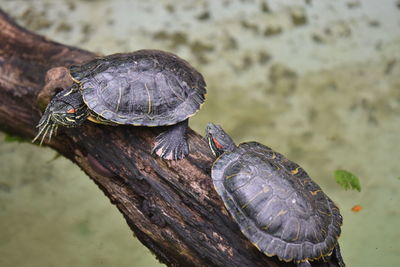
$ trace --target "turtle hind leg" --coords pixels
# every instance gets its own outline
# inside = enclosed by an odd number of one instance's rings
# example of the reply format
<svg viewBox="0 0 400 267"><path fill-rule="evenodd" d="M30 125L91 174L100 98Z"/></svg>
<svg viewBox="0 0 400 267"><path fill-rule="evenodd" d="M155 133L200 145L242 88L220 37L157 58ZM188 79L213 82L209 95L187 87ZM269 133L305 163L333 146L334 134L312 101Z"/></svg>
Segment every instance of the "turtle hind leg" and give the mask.
<svg viewBox="0 0 400 267"><path fill-rule="evenodd" d="M338 242L334 250L334 253L336 258L338 262L339 267L344 267L346 266L343 259L341 255L339 244Z"/></svg>
<svg viewBox="0 0 400 267"><path fill-rule="evenodd" d="M156 141L152 153L156 153L159 156L164 159L171 160L176 160L184 158L189 152L189 149L186 137L186 134L188 126L188 120L179 123L175 125L171 126L164 132L163 132L156 137Z"/></svg>

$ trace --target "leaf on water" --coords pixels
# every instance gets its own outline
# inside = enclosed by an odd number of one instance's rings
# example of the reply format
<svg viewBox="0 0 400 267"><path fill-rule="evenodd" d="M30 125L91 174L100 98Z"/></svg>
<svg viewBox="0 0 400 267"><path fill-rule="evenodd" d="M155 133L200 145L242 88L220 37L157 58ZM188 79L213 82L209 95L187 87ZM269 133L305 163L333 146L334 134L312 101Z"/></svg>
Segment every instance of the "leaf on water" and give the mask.
<svg viewBox="0 0 400 267"><path fill-rule="evenodd" d="M361 187L359 179L353 174L348 171L344 170L336 170L334 173L335 178L337 183L338 184L346 190L350 189L359 191L360 192L361 191Z"/></svg>
<svg viewBox="0 0 400 267"><path fill-rule="evenodd" d="M364 208L360 205L354 205L351 210L351 211L357 213L355 212L359 212Z"/></svg>

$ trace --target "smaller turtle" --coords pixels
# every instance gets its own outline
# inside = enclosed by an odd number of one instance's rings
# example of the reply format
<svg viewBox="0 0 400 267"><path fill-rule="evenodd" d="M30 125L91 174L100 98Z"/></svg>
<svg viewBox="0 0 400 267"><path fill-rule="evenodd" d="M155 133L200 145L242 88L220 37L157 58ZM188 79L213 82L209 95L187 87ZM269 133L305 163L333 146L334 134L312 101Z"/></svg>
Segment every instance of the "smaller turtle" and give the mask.
<svg viewBox="0 0 400 267"><path fill-rule="evenodd" d="M176 160L185 157L189 152L186 136L188 125L188 118L196 113L200 108L205 99L206 85L202 75L187 62L174 54L156 50L140 50L132 53L116 54L94 59L86 63L70 67L69 72L74 84L55 95L47 106L45 111L37 126L39 131L33 142L42 135L41 144L47 134L49 138L56 133L58 125L66 127L76 127L80 125L87 119L97 123L112 125L126 125L154 127L159 126L171 126L166 130L157 136L153 152L165 159Z"/></svg>
<svg viewBox="0 0 400 267"><path fill-rule="evenodd" d="M277 256L280 260L297 263L299 267L311 267L310 261L318 260L327 261L333 252L338 262L340 267L344 267L345 265L341 256L338 240L341 231L342 217L337 206L333 202L309 176L300 166L268 147L256 142L247 142L236 146L230 137L220 126L209 123L206 129L206 135L210 148L217 158L212 167L211 174L215 189L221 197L228 211L238 224L242 232L257 248L268 256Z"/></svg>

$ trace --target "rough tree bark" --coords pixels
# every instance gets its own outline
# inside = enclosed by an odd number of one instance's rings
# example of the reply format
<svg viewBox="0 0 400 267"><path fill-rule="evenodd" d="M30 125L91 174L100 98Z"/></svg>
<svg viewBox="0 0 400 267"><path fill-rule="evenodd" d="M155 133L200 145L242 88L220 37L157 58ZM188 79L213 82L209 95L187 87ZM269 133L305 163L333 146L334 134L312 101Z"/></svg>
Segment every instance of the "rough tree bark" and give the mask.
<svg viewBox="0 0 400 267"><path fill-rule="evenodd" d="M293 264L281 262L274 258L270 258L261 253L247 241L225 209L222 202L214 190L209 173L213 158L206 143L199 134L189 130L190 155L183 160L177 161L165 161L150 154L155 135L160 132L160 128L132 127L125 126L117 127L100 125L87 122L81 127L73 129L62 129L57 136L45 144L71 160L81 168L99 187L124 216L128 224L139 240L151 250L160 261L170 266L294 266ZM19 27L0 9L0 130L30 140L37 134L36 125L40 117L38 98L47 101L51 96L49 90L44 89L46 73L49 69L59 66L66 66L93 58L94 54L87 51L53 42ZM337 266L333 259L331 263L314 263L314 266Z"/></svg>

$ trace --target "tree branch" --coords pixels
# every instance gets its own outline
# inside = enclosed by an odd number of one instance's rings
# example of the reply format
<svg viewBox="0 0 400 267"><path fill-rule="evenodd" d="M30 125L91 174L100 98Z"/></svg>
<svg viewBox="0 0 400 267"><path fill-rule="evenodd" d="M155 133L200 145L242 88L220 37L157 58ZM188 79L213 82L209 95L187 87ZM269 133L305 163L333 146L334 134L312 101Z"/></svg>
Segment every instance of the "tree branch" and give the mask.
<svg viewBox="0 0 400 267"><path fill-rule="evenodd" d="M145 245L164 263L171 266L294 266L293 264L281 262L274 258L270 258L259 252L241 233L237 225L228 214L213 187L209 174L213 158L207 144L199 134L189 130L189 144L192 152L185 159L178 161L165 161L150 154L154 138L163 128L154 128L122 126L116 127L101 125L85 122L80 128L62 129L50 142L46 140L44 144L51 147L80 166L122 213L131 229L141 241ZM53 93L49 88L55 88L54 84L45 83L46 74L51 68L79 63L93 58L95 54L76 48L67 46L50 41L43 37L30 32L17 25L0 9L0 130L30 140L38 133L35 127L40 118L40 107L49 101ZM61 82L65 81L63 69L54 69L47 74ZM315 266L338 266L332 263L315 263Z"/></svg>

